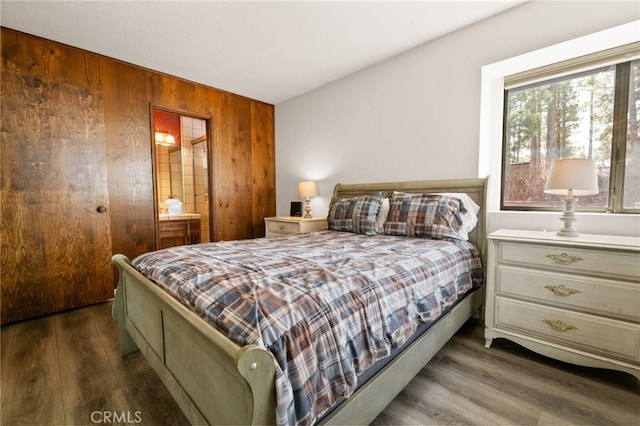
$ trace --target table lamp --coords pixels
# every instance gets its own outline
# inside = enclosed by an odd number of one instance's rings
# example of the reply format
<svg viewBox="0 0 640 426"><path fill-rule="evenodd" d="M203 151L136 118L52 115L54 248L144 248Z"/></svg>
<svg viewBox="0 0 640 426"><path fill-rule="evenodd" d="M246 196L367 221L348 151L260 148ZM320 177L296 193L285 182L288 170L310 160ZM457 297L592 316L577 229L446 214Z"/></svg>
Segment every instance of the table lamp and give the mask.
<svg viewBox="0 0 640 426"><path fill-rule="evenodd" d="M561 160L555 160L552 164L544 188L544 193L559 195L566 195L564 213L559 219L564 222L563 228L556 235L568 237L578 237L579 234L572 224L577 220L574 211L574 203L576 200L573 196L590 195L599 193L597 176L596 161L592 159L565 159Z"/></svg>
<svg viewBox="0 0 640 426"><path fill-rule="evenodd" d="M305 198L305 213L304 218L312 218L311 213L310 198L318 195L317 185L315 181L302 181L304 182L299 182L298 187L298 193L300 198Z"/></svg>

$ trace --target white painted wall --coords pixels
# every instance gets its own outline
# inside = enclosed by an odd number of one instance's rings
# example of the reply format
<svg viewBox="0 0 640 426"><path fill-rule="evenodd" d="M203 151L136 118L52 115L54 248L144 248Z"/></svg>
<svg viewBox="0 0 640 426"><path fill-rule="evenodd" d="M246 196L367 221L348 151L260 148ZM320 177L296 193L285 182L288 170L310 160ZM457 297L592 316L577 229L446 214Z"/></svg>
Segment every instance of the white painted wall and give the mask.
<svg viewBox="0 0 640 426"><path fill-rule="evenodd" d="M296 98L275 106L277 214L288 215L290 201L297 201L297 181L317 179L320 196L312 199L313 216L325 216L335 183L348 183L474 177L479 174L479 149L481 70L483 66L635 20L640 18L640 11L637 2L564 2L534 1L515 8ZM608 233L622 235L640 235L640 220L638 216L580 214L576 227L583 233ZM555 230L560 227L559 213L489 212L489 231L505 227Z"/></svg>

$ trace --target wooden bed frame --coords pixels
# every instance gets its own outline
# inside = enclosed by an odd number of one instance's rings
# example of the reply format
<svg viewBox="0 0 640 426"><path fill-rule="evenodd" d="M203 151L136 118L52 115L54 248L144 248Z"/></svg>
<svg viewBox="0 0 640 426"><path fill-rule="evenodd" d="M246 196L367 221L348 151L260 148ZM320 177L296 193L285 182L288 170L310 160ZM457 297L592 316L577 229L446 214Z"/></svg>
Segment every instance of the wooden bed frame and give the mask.
<svg viewBox="0 0 640 426"><path fill-rule="evenodd" d="M113 317L117 321L120 332L121 354L125 356L140 350L164 383L191 423L196 424L275 424L275 385L273 360L267 352L254 345L240 347L134 269L124 255L113 255L113 261L119 271L119 284L113 306ZM473 293L458 304L347 399L321 420L321 424L369 424L482 305L484 293L483 289ZM334 197L350 197L381 191L385 192L400 191L417 193L438 192L466 192L481 208L478 217L478 224L469 239L480 249L485 262L486 191L488 178L368 184L335 185Z"/></svg>

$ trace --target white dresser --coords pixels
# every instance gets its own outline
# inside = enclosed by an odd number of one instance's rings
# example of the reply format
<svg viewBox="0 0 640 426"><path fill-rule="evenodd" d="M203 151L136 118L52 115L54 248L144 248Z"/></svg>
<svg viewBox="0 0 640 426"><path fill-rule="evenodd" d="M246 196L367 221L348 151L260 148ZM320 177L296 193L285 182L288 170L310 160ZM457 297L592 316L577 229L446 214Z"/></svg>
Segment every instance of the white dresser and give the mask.
<svg viewBox="0 0 640 426"><path fill-rule="evenodd" d="M567 362L587 366L613 369L627 372L640 379L640 238L597 235L582 235L576 238L557 237L555 233L517 230L500 230L489 235L485 324L486 348L490 347L494 338L506 338L538 353Z"/></svg>
<svg viewBox="0 0 640 426"><path fill-rule="evenodd" d="M265 220L266 236L267 238L271 237L295 234L309 232L327 230L327 218L313 218L291 217L269 217L264 219Z"/></svg>

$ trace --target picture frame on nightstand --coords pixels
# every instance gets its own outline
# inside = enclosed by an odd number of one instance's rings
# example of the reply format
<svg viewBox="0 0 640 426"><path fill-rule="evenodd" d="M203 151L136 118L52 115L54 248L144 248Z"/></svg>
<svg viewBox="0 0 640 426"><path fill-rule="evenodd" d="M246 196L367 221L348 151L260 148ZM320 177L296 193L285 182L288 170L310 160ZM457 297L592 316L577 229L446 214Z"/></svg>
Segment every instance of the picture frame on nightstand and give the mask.
<svg viewBox="0 0 640 426"><path fill-rule="evenodd" d="M293 217L301 217L302 215L302 202L291 202L290 211L290 216Z"/></svg>

